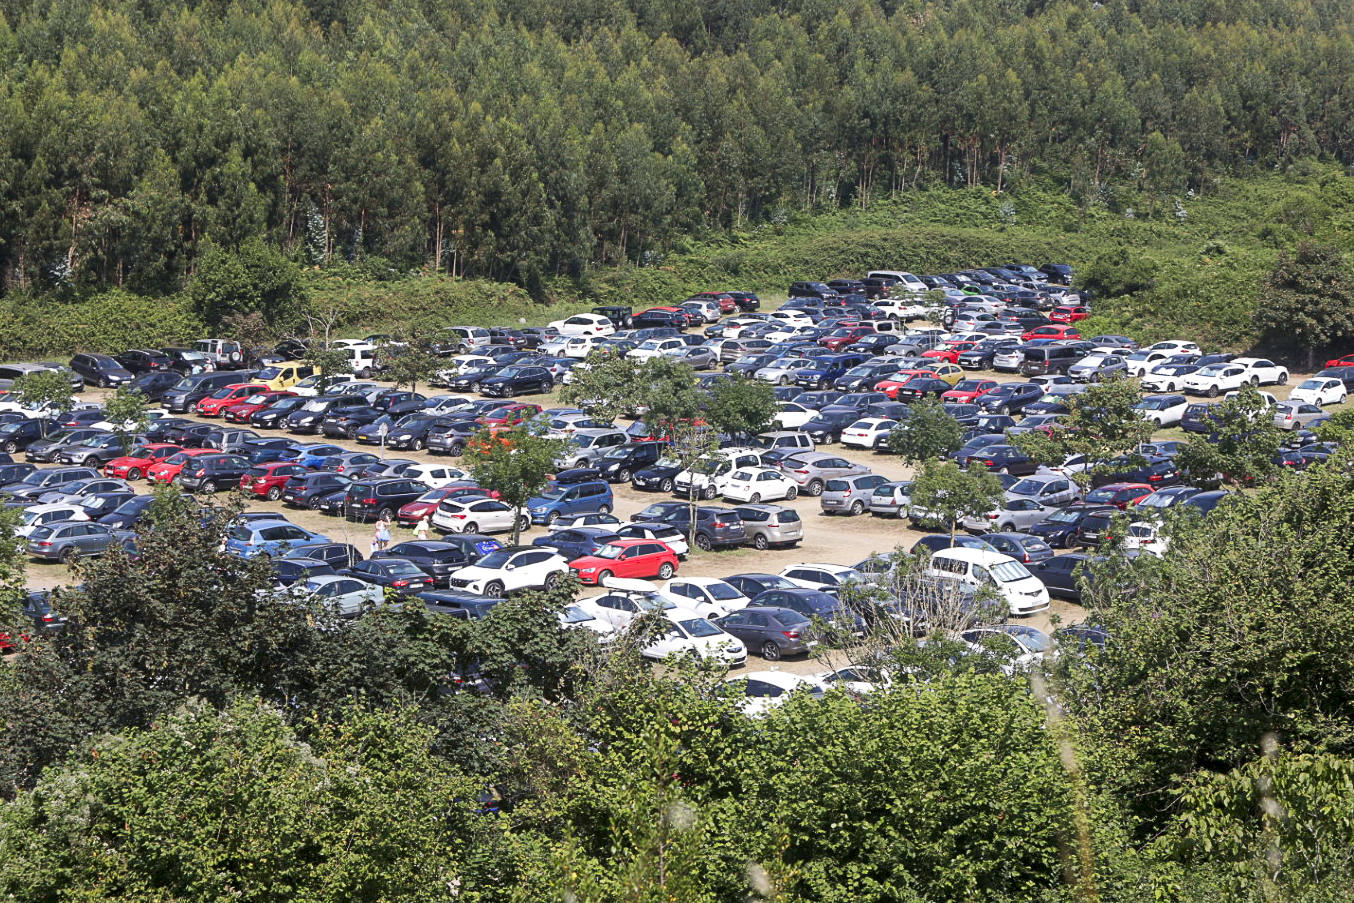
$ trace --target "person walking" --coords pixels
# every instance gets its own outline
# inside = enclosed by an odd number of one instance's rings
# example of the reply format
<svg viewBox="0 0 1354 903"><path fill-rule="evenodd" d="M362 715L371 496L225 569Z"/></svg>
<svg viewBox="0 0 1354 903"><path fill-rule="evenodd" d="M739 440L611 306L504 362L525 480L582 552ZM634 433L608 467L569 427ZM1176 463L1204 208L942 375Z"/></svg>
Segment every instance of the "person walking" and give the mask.
<svg viewBox="0 0 1354 903"><path fill-rule="evenodd" d="M390 519L384 516L377 521L372 547L374 551L384 550L390 542Z"/></svg>
<svg viewBox="0 0 1354 903"><path fill-rule="evenodd" d="M431 527L430 520L430 515L426 514L417 524L415 530L416 539L420 541L425 541L429 539Z"/></svg>

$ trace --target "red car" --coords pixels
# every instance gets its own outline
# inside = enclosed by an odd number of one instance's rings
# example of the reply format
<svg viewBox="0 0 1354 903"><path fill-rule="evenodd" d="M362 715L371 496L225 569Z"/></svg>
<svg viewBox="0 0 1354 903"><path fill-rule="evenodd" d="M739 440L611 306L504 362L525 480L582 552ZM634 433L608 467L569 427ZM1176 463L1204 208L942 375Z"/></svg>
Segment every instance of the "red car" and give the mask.
<svg viewBox="0 0 1354 903"><path fill-rule="evenodd" d="M939 347L922 352L921 357L941 360L951 363L957 363L960 354L976 347L977 343L972 341L948 342Z"/></svg>
<svg viewBox="0 0 1354 903"><path fill-rule="evenodd" d="M941 394L942 401L965 403L972 403L979 397L997 387L998 382L988 379L965 379L956 384L954 388Z"/></svg>
<svg viewBox="0 0 1354 903"><path fill-rule="evenodd" d="M676 554L665 544L652 540L638 539L622 540L618 539L600 548L592 555L584 556L569 563L570 568L582 583L601 585L606 578L613 576L628 578L649 578L670 579L676 572L679 563Z"/></svg>
<svg viewBox="0 0 1354 903"><path fill-rule="evenodd" d="M1354 366L1354 353L1350 353L1338 358L1329 360L1325 362L1324 367L1326 368L1350 366Z"/></svg>
<svg viewBox="0 0 1354 903"><path fill-rule="evenodd" d="M268 462L250 468L240 479L239 490L256 498L265 498L271 501L279 500L290 478L310 473L311 469L291 462Z"/></svg>
<svg viewBox="0 0 1354 903"><path fill-rule="evenodd" d="M1026 342L1036 339L1074 340L1082 338L1081 333L1073 326L1064 324L1040 326L1023 334L1021 338Z"/></svg>
<svg viewBox="0 0 1354 903"><path fill-rule="evenodd" d="M875 384L875 391L883 392L890 400L896 400L899 392L907 383L915 377L925 378L934 375L929 372L917 370L905 370L897 373Z"/></svg>
<svg viewBox="0 0 1354 903"><path fill-rule="evenodd" d="M242 383L228 385L198 402L195 409L200 416L209 417L220 416L223 408L231 403L245 399L261 391L267 391L267 386L259 384Z"/></svg>
<svg viewBox="0 0 1354 903"><path fill-rule="evenodd" d="M112 459L103 467L105 477L125 479L129 481L139 480L145 475L149 468L182 451L182 447L168 443L149 443L133 447L127 455Z"/></svg>
<svg viewBox="0 0 1354 903"><path fill-rule="evenodd" d="M288 391L279 391L263 388L254 393L226 404L221 409L221 414L224 420L235 423L248 423L253 414L268 407L280 399L286 397L294 397L295 393Z"/></svg>
<svg viewBox="0 0 1354 903"><path fill-rule="evenodd" d="M509 403L493 409L485 413L480 419L481 425L489 427L503 427L514 426L539 414L543 410L540 405L528 403Z"/></svg>
<svg viewBox="0 0 1354 903"><path fill-rule="evenodd" d="M691 296L688 300L703 301L714 301L718 303L722 314L726 314L731 313L737 310L737 303L733 296L723 292L702 292Z"/></svg>
<svg viewBox="0 0 1354 903"><path fill-rule="evenodd" d="M1060 306L1053 309L1049 315L1049 319L1054 323L1071 324L1087 318L1091 313L1090 309L1084 306Z"/></svg>
<svg viewBox="0 0 1354 903"><path fill-rule="evenodd" d="M872 326L852 326L840 328L819 340L818 344L835 352L843 349L859 341L866 336L874 334L875 330Z"/></svg>
<svg viewBox="0 0 1354 903"><path fill-rule="evenodd" d="M1093 490L1086 495L1084 501L1089 504L1112 505L1120 510L1124 510L1136 504L1142 499L1154 492L1154 488L1146 483L1110 483Z"/></svg>
<svg viewBox="0 0 1354 903"><path fill-rule="evenodd" d="M195 448L193 449L184 449L165 459L153 465L146 470L146 477L148 481L166 484L172 483L174 479L193 458L205 455L220 454L219 450L206 448Z"/></svg>

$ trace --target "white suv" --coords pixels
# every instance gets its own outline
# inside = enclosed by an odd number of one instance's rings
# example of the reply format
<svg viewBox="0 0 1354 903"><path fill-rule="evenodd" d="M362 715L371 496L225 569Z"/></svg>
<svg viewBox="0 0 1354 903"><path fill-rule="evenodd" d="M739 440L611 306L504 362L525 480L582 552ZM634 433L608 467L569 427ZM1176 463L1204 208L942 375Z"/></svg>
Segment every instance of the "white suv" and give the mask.
<svg viewBox="0 0 1354 903"><path fill-rule="evenodd" d="M569 573L568 562L561 554L538 546L507 546L488 553L475 564L453 572L449 579L449 587L492 597L502 596L506 592L534 588L551 588L560 579Z"/></svg>

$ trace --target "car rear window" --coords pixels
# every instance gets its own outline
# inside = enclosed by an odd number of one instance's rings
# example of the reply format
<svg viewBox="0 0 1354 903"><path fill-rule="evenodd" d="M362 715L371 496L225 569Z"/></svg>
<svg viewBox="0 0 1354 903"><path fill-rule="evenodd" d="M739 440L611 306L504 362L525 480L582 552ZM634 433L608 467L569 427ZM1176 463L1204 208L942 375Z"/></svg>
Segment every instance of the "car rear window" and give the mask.
<svg viewBox="0 0 1354 903"><path fill-rule="evenodd" d="M826 481L825 490L831 492L843 492L848 491L851 487L848 481L840 479L835 479Z"/></svg>
<svg viewBox="0 0 1354 903"><path fill-rule="evenodd" d="M776 514L777 518L781 524L800 523L800 517L796 511L789 509L783 509Z"/></svg>

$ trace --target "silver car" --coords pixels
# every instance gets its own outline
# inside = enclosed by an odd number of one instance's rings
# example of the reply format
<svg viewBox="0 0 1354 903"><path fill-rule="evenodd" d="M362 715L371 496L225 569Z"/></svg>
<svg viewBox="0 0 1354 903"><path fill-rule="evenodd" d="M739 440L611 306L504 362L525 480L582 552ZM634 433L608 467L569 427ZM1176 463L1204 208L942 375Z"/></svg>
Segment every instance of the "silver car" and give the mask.
<svg viewBox="0 0 1354 903"><path fill-rule="evenodd" d="M1321 408L1317 405L1305 402L1283 401L1274 408L1273 419L1274 426L1284 430L1296 430L1305 427L1312 421L1325 416Z"/></svg>
<svg viewBox="0 0 1354 903"><path fill-rule="evenodd" d="M106 525L85 521L66 521L35 528L27 537L27 553L31 558L73 564L78 558L102 555L119 542L126 548L131 549L135 534L125 531L113 531Z"/></svg>
<svg viewBox="0 0 1354 903"><path fill-rule="evenodd" d="M792 546L802 541L804 535L802 519L794 509L782 506L767 504L738 505L734 510L741 516L746 534L746 542L760 551L774 546Z"/></svg>
<svg viewBox="0 0 1354 903"><path fill-rule="evenodd" d="M798 452L782 460L778 465L786 474L799 485L802 492L810 496L819 496L823 493L826 483L830 479L870 473L869 467L853 463L835 454L816 452Z"/></svg>
<svg viewBox="0 0 1354 903"><path fill-rule="evenodd" d="M577 430L570 436L568 449L556 460L560 468L587 467L598 460L612 449L628 444L630 438L623 430L613 429L582 428Z"/></svg>
<svg viewBox="0 0 1354 903"><path fill-rule="evenodd" d="M1029 499L1044 507L1059 507L1078 501L1082 495L1082 491L1078 484L1066 476L1059 474L1035 474L1023 478L1006 491L1006 499L1011 500L1022 498Z"/></svg>
<svg viewBox="0 0 1354 903"><path fill-rule="evenodd" d="M756 379L766 382L787 385L794 384L797 370L815 366L816 361L806 358L786 358L778 361L771 365L758 370L754 375Z"/></svg>
<svg viewBox="0 0 1354 903"><path fill-rule="evenodd" d="M911 481L883 483L874 489L869 499L869 509L872 516L903 518L911 505Z"/></svg>
<svg viewBox="0 0 1354 903"><path fill-rule="evenodd" d="M884 476L877 474L863 474L861 475L832 479L826 482L820 500L821 511L826 514L845 514L853 516L859 515L870 509L872 493L878 487L888 482Z"/></svg>
<svg viewBox="0 0 1354 903"><path fill-rule="evenodd" d="M1092 353L1083 358L1068 369L1066 374L1073 380L1079 382L1094 382L1122 375L1127 375L1127 364L1121 356L1113 354Z"/></svg>
<svg viewBox="0 0 1354 903"><path fill-rule="evenodd" d="M1012 532L1023 532L1028 528L1047 519L1048 515L1052 509L1041 505L1029 498L1021 497L1004 501L1000 507L977 517L965 517L962 521L962 527L972 533L995 532L1001 533Z"/></svg>
<svg viewBox="0 0 1354 903"><path fill-rule="evenodd" d="M711 348L703 346L689 347L680 353L673 355L674 360L687 365L696 370L706 370L715 367L719 362L719 357Z"/></svg>

